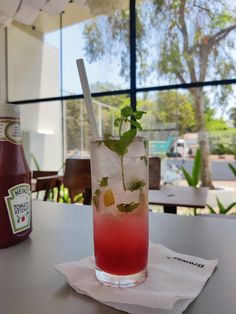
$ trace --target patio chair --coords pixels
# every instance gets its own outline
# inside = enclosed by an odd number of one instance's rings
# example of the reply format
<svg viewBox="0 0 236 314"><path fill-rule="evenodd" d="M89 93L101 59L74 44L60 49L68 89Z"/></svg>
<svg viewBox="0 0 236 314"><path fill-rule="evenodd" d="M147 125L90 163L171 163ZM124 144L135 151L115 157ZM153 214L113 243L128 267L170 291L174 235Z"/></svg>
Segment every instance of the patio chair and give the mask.
<svg viewBox="0 0 236 314"><path fill-rule="evenodd" d="M33 171L32 174L32 193L37 193L36 198L37 199L40 191L45 191L43 199L44 201L48 200L49 194L51 190L55 187L59 188L62 181L62 177L57 175L58 171Z"/></svg>
<svg viewBox="0 0 236 314"><path fill-rule="evenodd" d="M46 201L48 200L49 194L52 189L56 187L59 191L62 184L64 184L64 187L68 188L69 196L73 204L76 195L82 193L83 197L83 204L87 205L91 205L91 193L92 195L91 186L91 180L90 159L66 159L65 166L64 175L58 175L57 172L38 172L33 173L33 177L36 181L35 187L31 190L34 192L45 191L45 194L43 200ZM59 201L59 192L57 196L57 201ZM48 176L42 176L46 174Z"/></svg>
<svg viewBox="0 0 236 314"><path fill-rule="evenodd" d="M73 202L75 196L82 192L83 195L83 200L84 198L83 204L88 205L92 204L91 203L91 197L92 193L91 188L91 176L90 163L90 159L74 159L70 158L72 159L66 159L65 165L65 169L63 178L63 182L64 186L68 188L70 197L72 202Z"/></svg>

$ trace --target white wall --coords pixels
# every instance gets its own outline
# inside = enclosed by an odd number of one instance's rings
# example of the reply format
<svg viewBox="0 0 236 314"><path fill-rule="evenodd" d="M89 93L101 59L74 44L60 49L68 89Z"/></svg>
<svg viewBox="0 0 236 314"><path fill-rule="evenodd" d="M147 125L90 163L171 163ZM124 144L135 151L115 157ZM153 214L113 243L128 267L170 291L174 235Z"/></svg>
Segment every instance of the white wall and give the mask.
<svg viewBox="0 0 236 314"><path fill-rule="evenodd" d="M19 100L41 98L56 96L60 95L59 84L59 76L58 72L59 66L59 55L56 49L44 43L41 36L35 32L35 37L33 32L28 33L11 24L8 32L9 72L9 100ZM54 102L36 103L21 105L21 125L24 132L25 151L30 162L32 170L34 169L32 160L30 160L30 153L34 154L42 170L58 170L61 166L63 162L62 157L62 145L61 122L62 118L61 107L61 103L57 101Z"/></svg>

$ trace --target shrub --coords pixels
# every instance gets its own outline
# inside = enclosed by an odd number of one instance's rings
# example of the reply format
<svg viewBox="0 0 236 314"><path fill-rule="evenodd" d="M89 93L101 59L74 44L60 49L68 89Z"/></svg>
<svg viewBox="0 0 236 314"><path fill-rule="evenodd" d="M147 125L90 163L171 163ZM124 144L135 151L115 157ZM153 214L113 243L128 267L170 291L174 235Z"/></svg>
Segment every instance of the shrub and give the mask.
<svg viewBox="0 0 236 314"><path fill-rule="evenodd" d="M218 155L233 154L233 151L231 147L227 142L227 144L219 143L218 143L215 148L211 150L211 153L214 154Z"/></svg>
<svg viewBox="0 0 236 314"><path fill-rule="evenodd" d="M229 130L227 131L222 131L214 132L210 132L209 135L210 148L211 154L215 154L219 155L226 154L234 154L236 139L236 130Z"/></svg>

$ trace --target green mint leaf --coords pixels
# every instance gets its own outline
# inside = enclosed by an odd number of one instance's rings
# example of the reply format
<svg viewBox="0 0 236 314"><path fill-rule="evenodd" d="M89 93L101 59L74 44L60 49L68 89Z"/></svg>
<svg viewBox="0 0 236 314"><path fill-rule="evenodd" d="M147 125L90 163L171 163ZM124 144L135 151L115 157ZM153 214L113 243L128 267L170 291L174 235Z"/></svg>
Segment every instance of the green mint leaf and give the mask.
<svg viewBox="0 0 236 314"><path fill-rule="evenodd" d="M101 192L98 188L97 190L95 190L92 200L93 200L93 204L94 204L97 210L98 210L99 204L99 200Z"/></svg>
<svg viewBox="0 0 236 314"><path fill-rule="evenodd" d="M103 177L100 182L99 185L102 187L104 187L108 185L108 177Z"/></svg>
<svg viewBox="0 0 236 314"><path fill-rule="evenodd" d="M143 111L140 111L136 110L138 111L134 111L133 116L134 114L135 119L139 120L142 119L143 115L147 113Z"/></svg>
<svg viewBox="0 0 236 314"><path fill-rule="evenodd" d="M145 150L148 146L148 141L146 140L144 140L144 144Z"/></svg>
<svg viewBox="0 0 236 314"><path fill-rule="evenodd" d="M129 145L134 139L137 133L137 130L135 129L131 129L127 131L122 134L119 141L120 148L123 152L123 156L127 151L127 149Z"/></svg>
<svg viewBox="0 0 236 314"><path fill-rule="evenodd" d="M142 156L141 155L140 160L144 160L146 167L148 165L148 161L146 157L147 156Z"/></svg>
<svg viewBox="0 0 236 314"><path fill-rule="evenodd" d="M134 182L133 182L127 185L127 189L130 191L140 190L145 186L145 182L142 180Z"/></svg>
<svg viewBox="0 0 236 314"><path fill-rule="evenodd" d="M122 145L118 144L120 143L120 140L116 139L105 139L104 142L105 146L106 146L111 150L118 154L119 156L123 156L124 154L123 155L123 150Z"/></svg>
<svg viewBox="0 0 236 314"><path fill-rule="evenodd" d="M119 126L121 122L121 118L117 118L116 120L115 118L114 125L114 126L119 127Z"/></svg>
<svg viewBox="0 0 236 314"><path fill-rule="evenodd" d="M138 122L134 120L132 120L130 121L132 125L134 125L137 129L142 130L141 124Z"/></svg>
<svg viewBox="0 0 236 314"><path fill-rule="evenodd" d="M96 189L94 193L94 195L98 197L99 195L100 197L101 191L98 189Z"/></svg>
<svg viewBox="0 0 236 314"><path fill-rule="evenodd" d="M136 203L132 202L127 204L123 203L119 204L118 203L117 208L119 211L128 213L133 211L133 210L139 206L139 203Z"/></svg>
<svg viewBox="0 0 236 314"><path fill-rule="evenodd" d="M126 117L126 118L132 116L133 115L133 111L131 107L129 106L127 106L122 109L121 110L121 116Z"/></svg>
<svg viewBox="0 0 236 314"><path fill-rule="evenodd" d="M127 151L127 149L130 144L134 139L137 133L137 130L135 129L131 129L123 133L123 135L121 135L120 139L106 139L104 140L104 144L110 149L115 152L120 156L124 156Z"/></svg>

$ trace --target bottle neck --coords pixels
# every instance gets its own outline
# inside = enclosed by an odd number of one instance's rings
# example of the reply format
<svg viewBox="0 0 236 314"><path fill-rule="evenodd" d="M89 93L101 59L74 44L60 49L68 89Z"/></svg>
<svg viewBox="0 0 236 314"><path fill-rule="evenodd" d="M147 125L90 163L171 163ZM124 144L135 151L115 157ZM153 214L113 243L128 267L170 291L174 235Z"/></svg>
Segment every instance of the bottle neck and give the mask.
<svg viewBox="0 0 236 314"><path fill-rule="evenodd" d="M3 103L2 105L0 102L0 117L6 117L19 118L20 116L20 107L17 105Z"/></svg>
<svg viewBox="0 0 236 314"><path fill-rule="evenodd" d="M6 141L11 143L13 144L20 145L22 142L22 137L20 123L19 117L9 117L5 116L7 117L0 117L0 142Z"/></svg>

